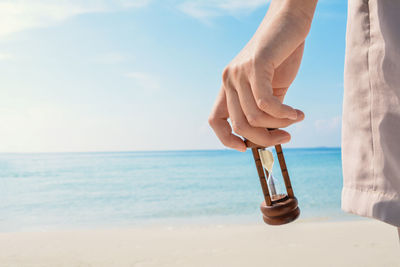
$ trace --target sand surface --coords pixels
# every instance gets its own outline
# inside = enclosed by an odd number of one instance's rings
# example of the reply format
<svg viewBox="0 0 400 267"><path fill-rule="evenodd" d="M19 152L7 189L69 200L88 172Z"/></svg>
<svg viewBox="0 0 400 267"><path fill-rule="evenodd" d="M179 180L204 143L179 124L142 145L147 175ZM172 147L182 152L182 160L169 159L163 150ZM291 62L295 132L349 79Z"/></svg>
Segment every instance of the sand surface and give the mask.
<svg viewBox="0 0 400 267"><path fill-rule="evenodd" d="M261 224L257 225L159 226L140 227L128 229L82 230L37 232L0 233L0 266L47 266L51 267L64 266L122 266L137 267L146 266L289 266L400 266L400 247L396 228L383 223L372 221L330 222L303 222L299 221L285 226L273 227Z"/></svg>

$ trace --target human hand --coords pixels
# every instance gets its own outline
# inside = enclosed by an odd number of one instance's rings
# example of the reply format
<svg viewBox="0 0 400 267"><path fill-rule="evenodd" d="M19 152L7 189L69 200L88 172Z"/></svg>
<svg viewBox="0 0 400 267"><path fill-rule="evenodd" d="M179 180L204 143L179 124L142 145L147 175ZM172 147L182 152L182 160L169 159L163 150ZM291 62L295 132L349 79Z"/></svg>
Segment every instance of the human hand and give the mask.
<svg viewBox="0 0 400 267"><path fill-rule="evenodd" d="M212 112L209 119L209 123L222 143L226 146L242 151L247 149L242 139L232 133L232 128L235 133L244 137L257 144L267 146L289 142L290 134L282 130L269 131L265 128L279 128L288 126L304 119L304 113L289 106L282 104L285 94L296 76L302 57L304 46L304 41L308 33L311 23L311 19L303 9L293 9L292 3L299 4L304 0L286 1L279 1L271 2L270 9L254 36L245 47L223 71L223 83ZM230 118L232 126L228 123L227 118ZM308 4L312 2L308 0Z"/></svg>

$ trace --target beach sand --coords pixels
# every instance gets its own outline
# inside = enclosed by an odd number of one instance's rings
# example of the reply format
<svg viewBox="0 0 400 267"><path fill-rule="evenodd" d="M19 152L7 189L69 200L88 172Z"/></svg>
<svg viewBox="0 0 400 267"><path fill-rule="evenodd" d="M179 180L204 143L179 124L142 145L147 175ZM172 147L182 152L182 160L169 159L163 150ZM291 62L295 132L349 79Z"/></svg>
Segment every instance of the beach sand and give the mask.
<svg viewBox="0 0 400 267"><path fill-rule="evenodd" d="M300 221L284 226L274 227L261 224L253 225L204 225L158 226L138 227L127 229L106 229L34 232L0 233L0 266L55 266L128 266L132 267L149 266L315 266L400 266L400 248L396 228L386 224L374 221L361 220L344 222L314 222Z"/></svg>

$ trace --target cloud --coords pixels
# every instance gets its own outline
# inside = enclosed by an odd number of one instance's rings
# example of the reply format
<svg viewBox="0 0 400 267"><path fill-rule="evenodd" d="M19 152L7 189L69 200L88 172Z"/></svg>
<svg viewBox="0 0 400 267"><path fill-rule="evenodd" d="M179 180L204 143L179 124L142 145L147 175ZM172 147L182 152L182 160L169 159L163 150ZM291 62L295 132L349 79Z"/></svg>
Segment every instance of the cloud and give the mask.
<svg viewBox="0 0 400 267"><path fill-rule="evenodd" d="M0 37L13 33L34 28L50 26L74 16L88 13L111 12L131 8L139 8L147 6L152 0L0 0ZM178 9L191 17L205 21L211 18L228 15L233 16L238 16L250 13L258 8L267 4L269 0L206 0L202 1L198 0L186 0L178 5Z"/></svg>
<svg viewBox="0 0 400 267"><path fill-rule="evenodd" d="M126 56L118 52L110 52L108 53L97 56L99 57L95 59L96 62L104 64L117 64L125 61L127 58Z"/></svg>
<svg viewBox="0 0 400 267"><path fill-rule="evenodd" d="M11 54L7 53L0 53L0 61L3 61L12 59L13 57Z"/></svg>
<svg viewBox="0 0 400 267"><path fill-rule="evenodd" d="M131 8L137 8L147 6L150 2L150 0L118 0L120 1L115 1L113 2L118 2L120 3L122 7Z"/></svg>
<svg viewBox="0 0 400 267"><path fill-rule="evenodd" d="M219 16L220 12L219 11L212 8L207 8L196 2L185 2L179 6L179 10L188 15L192 17L198 19L203 20L210 19L208 18Z"/></svg>
<svg viewBox="0 0 400 267"><path fill-rule="evenodd" d="M141 88L148 89L156 89L160 88L160 84L158 78L151 74L143 72L132 72L125 74L125 77L132 79L133 79L136 85Z"/></svg>
<svg viewBox="0 0 400 267"><path fill-rule="evenodd" d="M245 1L241 0L209 0L207 1L188 1L184 2L178 6L179 10L192 17L206 22L210 19L216 17L229 15L234 16L251 13L258 8L266 5L270 1L262 0L249 0Z"/></svg>
<svg viewBox="0 0 400 267"><path fill-rule="evenodd" d="M41 27L45 27L64 20L77 15L96 12L105 12L114 11L126 8L137 8L145 6L151 1L149 0L0 0L0 36L33 28Z"/></svg>
<svg viewBox="0 0 400 267"><path fill-rule="evenodd" d="M341 126L341 118L340 116L336 116L328 119L319 120L316 120L314 124L315 127L318 132L331 132L339 130Z"/></svg>

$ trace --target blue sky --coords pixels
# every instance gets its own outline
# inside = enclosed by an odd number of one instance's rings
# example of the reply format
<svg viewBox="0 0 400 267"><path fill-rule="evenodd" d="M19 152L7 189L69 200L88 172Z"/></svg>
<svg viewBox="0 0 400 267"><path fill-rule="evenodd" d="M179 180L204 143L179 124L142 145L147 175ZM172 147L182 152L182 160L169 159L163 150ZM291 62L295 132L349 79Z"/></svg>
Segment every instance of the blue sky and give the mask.
<svg viewBox="0 0 400 267"><path fill-rule="evenodd" d="M114 151L139 150L202 149L218 149L222 146L207 125L207 118L219 88L222 69L240 50L252 35L268 8L268 1L253 0L243 1L235 0L205 1L152 0L0 0L0 78L1 82L0 99L0 152ZM346 1L320 0L310 34L307 40L303 62L299 73L286 98L287 103L304 111L306 115L305 121L288 129L292 136L290 147L340 146L340 126L342 106L346 15Z"/></svg>

